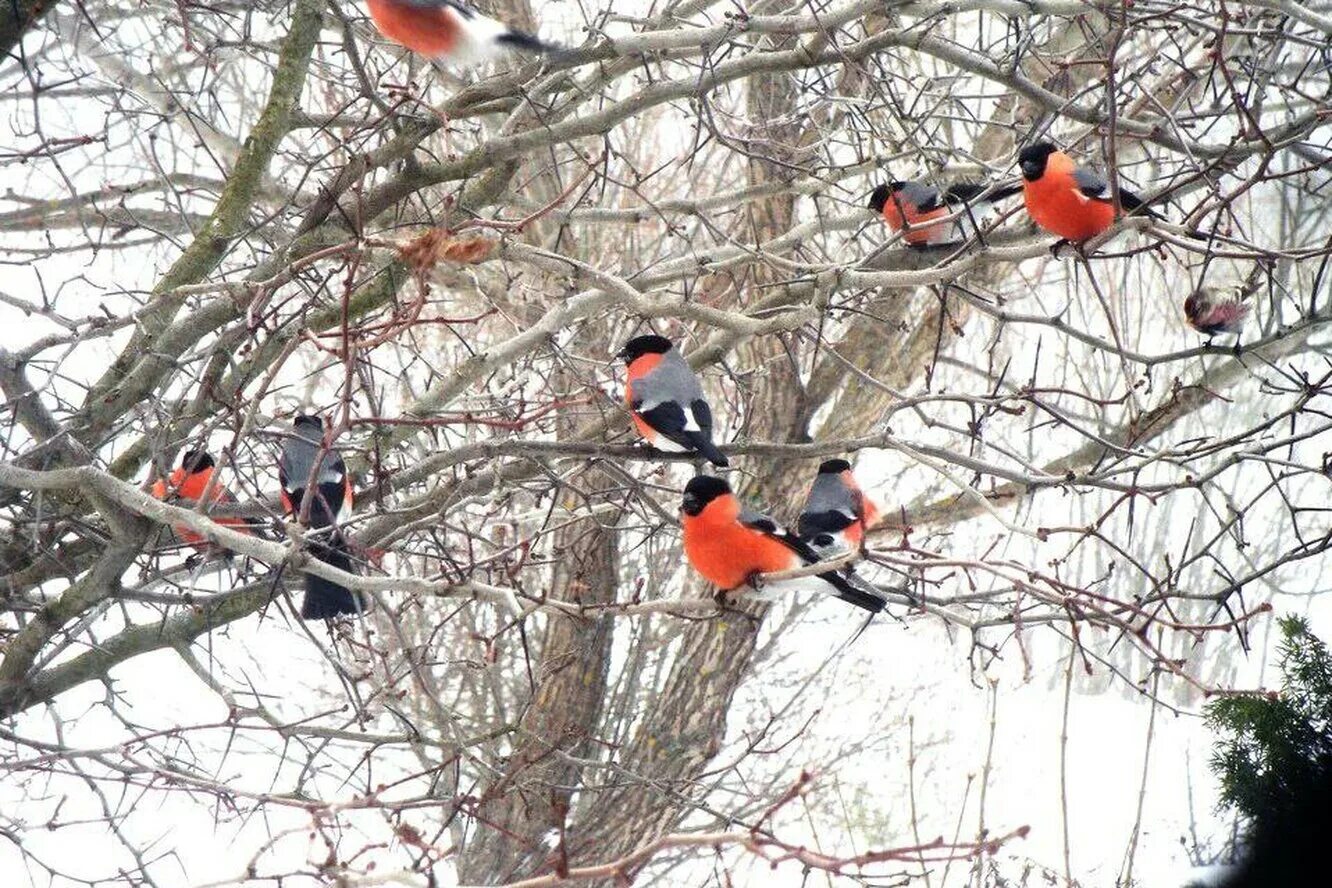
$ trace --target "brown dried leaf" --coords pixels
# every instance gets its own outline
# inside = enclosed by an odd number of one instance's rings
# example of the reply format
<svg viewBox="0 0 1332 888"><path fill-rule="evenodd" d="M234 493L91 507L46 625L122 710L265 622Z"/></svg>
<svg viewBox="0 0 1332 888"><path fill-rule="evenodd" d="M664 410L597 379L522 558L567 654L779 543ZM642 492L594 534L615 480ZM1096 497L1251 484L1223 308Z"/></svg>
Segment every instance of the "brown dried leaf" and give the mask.
<svg viewBox="0 0 1332 888"><path fill-rule="evenodd" d="M495 249L495 241L482 236L451 236L446 228L434 228L428 230L418 237L399 247L399 258L419 272L429 271L441 261L463 264L476 264L489 258Z"/></svg>

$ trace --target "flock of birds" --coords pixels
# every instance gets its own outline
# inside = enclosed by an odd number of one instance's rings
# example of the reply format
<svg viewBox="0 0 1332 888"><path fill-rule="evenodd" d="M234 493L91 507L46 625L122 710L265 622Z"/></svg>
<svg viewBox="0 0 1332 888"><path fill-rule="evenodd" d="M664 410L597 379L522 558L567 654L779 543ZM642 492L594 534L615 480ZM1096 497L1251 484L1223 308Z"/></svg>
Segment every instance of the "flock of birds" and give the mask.
<svg viewBox="0 0 1332 888"><path fill-rule="evenodd" d="M691 565L724 592L749 584L759 589L762 575L799 568L860 549L867 529L879 519L879 508L862 493L846 460L833 458L821 465L794 533L782 527L772 518L743 506L723 479L702 474L685 486L681 507L685 553ZM625 397L634 423L645 441L663 453L693 453L723 468L729 463L713 441L713 416L697 376L671 342L660 335L642 335L633 339L618 353L627 366ZM354 492L344 459L333 449L322 417L300 414L284 437L277 463L284 511L311 530L305 537L312 557L349 573L356 573L351 543L340 527L353 508ZM235 504L235 497L214 475L217 463L207 450L184 450L178 467L149 488L155 498L187 505ZM764 584L774 592L811 585L864 609L877 612L887 603L881 592L858 577L849 565L839 565L810 577ZM306 572L301 616L306 619L327 619L366 611L370 600L340 584ZM203 535L184 526L172 528L179 539L203 555L216 549ZM252 518L219 517L217 523L244 534L259 533L259 522Z"/></svg>
<svg viewBox="0 0 1332 888"><path fill-rule="evenodd" d="M687 561L723 595L746 585L775 591L812 586L871 613L885 608L885 593L860 578L847 560L862 549L866 532L879 520L879 509L861 490L846 459L831 459L820 465L794 531L741 503L724 479L700 473L685 485L680 510ZM1039 227L1070 243L1081 244L1107 231L1122 213L1157 215L1136 195L1120 187L1114 195L1106 180L1045 141L1022 148L1018 156L1022 183L986 186L958 182L943 191L920 181L893 181L875 189L868 204L909 246L921 248L968 242L995 204L1022 191L1029 216ZM694 454L721 468L729 463L713 440L713 415L698 378L673 343L658 335L642 335L629 341L618 354L626 366L625 399L635 427L646 443L661 451ZM353 487L344 461L333 448L323 418L301 414L284 438L278 464L284 509L313 532L305 537L312 557L352 574L356 571L352 549L339 520L353 509ZM371 19L386 37L438 63L470 64L507 49L546 54L558 47L502 24L452 0L367 0ZM169 477L156 481L149 490L157 498L195 505L235 503L233 495L213 477L216 463L207 451L189 449ZM1200 288L1184 301L1186 321L1205 335L1240 332L1248 313L1246 288ZM365 612L369 599L335 582L306 573L301 616L309 620ZM213 548L203 536L185 527L175 527L179 539L203 553ZM254 519L219 517L218 523L250 535L259 529ZM801 575L775 582L763 576L793 571ZM827 571L802 570L829 561Z"/></svg>

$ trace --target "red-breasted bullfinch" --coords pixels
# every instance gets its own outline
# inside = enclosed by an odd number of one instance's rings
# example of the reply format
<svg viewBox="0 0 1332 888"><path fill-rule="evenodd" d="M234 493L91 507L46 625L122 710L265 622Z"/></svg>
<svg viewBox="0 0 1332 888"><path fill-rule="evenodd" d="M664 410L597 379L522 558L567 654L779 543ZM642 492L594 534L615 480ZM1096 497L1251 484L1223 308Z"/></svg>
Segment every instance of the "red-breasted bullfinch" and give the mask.
<svg viewBox="0 0 1332 888"><path fill-rule="evenodd" d="M966 182L954 183L941 194L936 188L922 182L897 180L877 187L870 197L869 208L882 215L889 227L896 231L904 232L903 239L910 246L933 246L966 242L975 234L980 223L992 211L994 202L1013 196L1021 190L1021 186L988 187ZM947 222L932 222L950 216L956 217Z"/></svg>
<svg viewBox="0 0 1332 888"><path fill-rule="evenodd" d="M214 472L215 464L213 457L207 451L187 450L182 453L180 466L172 471L168 478L156 480L149 493L156 498L165 501L175 499L192 506L204 496ZM179 524L172 529L179 539L200 551L205 551L210 544L203 536ZM214 485L209 496L209 503L236 503L235 497L221 483ZM216 518L215 522L245 533L251 533L250 522L243 518Z"/></svg>
<svg viewBox="0 0 1332 888"><path fill-rule="evenodd" d="M1246 300L1248 294L1246 288L1238 286L1205 286L1196 290L1185 299L1183 306L1185 317L1191 327L1209 337L1224 334L1240 334L1252 309Z"/></svg>
<svg viewBox="0 0 1332 888"><path fill-rule="evenodd" d="M294 434L284 440L279 462L279 472L284 507L296 518L301 514L307 484L314 481L316 497L309 503L308 522L310 528L327 532L311 535L309 549L314 558L348 572L354 572L348 542L337 526L339 512L345 507L349 512L353 505L353 491L343 458L324 447L324 422L319 416L301 415L294 420ZM358 614L368 609L365 596L326 579L307 573L305 577L305 595L300 615L305 619L328 619L344 614Z"/></svg>
<svg viewBox="0 0 1332 888"><path fill-rule="evenodd" d="M664 336L644 335L630 340L618 354L627 364L625 395L635 425L645 440L659 450L670 452L696 452L716 466L725 467L729 463L712 441L713 418L699 381L679 351Z"/></svg>
<svg viewBox="0 0 1332 888"><path fill-rule="evenodd" d="M830 459L821 464L797 523L797 530L801 538L823 557L831 557L844 551L858 551L861 547L866 530L878 522L880 513L875 503L862 492L853 475L850 464L845 459Z"/></svg>
<svg viewBox="0 0 1332 888"><path fill-rule="evenodd" d="M475 64L496 56L507 48L533 53L546 53L556 48L534 36L511 28L476 11L466 4L452 0L366 0L370 15L379 31L387 38L435 62L457 65Z"/></svg>
<svg viewBox="0 0 1332 888"><path fill-rule="evenodd" d="M1085 241L1107 230L1115 220L1115 208L1112 202L1109 185L1099 174L1078 165L1066 154L1058 150L1050 143L1042 142L1023 148L1019 153L1019 163L1024 180L1023 188L1026 207L1033 220L1042 228L1070 242ZM1137 195L1121 187L1118 193L1124 212L1138 211L1159 218L1157 214L1148 209Z"/></svg>
<svg viewBox="0 0 1332 888"><path fill-rule="evenodd" d="M724 591L757 581L758 575L793 569L820 562L819 554L797 536L782 528L770 517L744 507L724 480L709 476L697 476L686 485L681 504L684 550L689 563L703 576ZM872 612L882 611L886 603L885 598L845 567L808 577L764 582L764 590L815 589Z"/></svg>

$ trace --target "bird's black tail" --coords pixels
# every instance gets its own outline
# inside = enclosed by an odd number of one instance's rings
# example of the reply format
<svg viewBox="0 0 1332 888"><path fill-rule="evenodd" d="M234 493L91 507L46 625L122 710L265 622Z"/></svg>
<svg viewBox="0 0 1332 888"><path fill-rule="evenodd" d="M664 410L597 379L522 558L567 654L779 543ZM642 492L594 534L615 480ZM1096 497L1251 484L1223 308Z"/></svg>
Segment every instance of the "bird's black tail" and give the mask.
<svg viewBox="0 0 1332 888"><path fill-rule="evenodd" d="M689 441L696 451L707 459L712 464L719 467L727 467L729 462L707 435L700 432L686 432Z"/></svg>
<svg viewBox="0 0 1332 888"><path fill-rule="evenodd" d="M1164 221L1164 217L1152 209L1136 194L1121 187L1119 193L1120 205L1126 214L1133 213L1149 216Z"/></svg>
<svg viewBox="0 0 1332 888"><path fill-rule="evenodd" d="M301 610L301 617L308 620L333 618L341 615L364 613L368 608L368 602L363 594L354 592L332 581L307 573L305 577L305 594ZM347 541L341 534L335 533L329 542L311 543L310 554L318 560L349 573L354 571Z"/></svg>
<svg viewBox="0 0 1332 888"><path fill-rule="evenodd" d="M960 201L964 203L970 203L984 195L984 201L993 203L1008 198L1022 191L1022 185L1017 185L996 187L991 189L987 186L969 182L958 182L948 187L945 193L946 198L952 201Z"/></svg>
<svg viewBox="0 0 1332 888"><path fill-rule="evenodd" d="M836 570L817 575L834 588L839 599L862 609L875 613L882 611L886 606L887 600L871 587L853 574L847 574Z"/></svg>
<svg viewBox="0 0 1332 888"><path fill-rule="evenodd" d="M989 193L988 200L993 202L1006 199L1022 192L1023 187L1020 183L1015 185L1005 186L996 188Z"/></svg>
<svg viewBox="0 0 1332 888"><path fill-rule="evenodd" d="M521 31L511 30L495 37L495 41L500 44L524 52L538 54L545 54L555 52L561 48L555 45L544 41L535 36Z"/></svg>

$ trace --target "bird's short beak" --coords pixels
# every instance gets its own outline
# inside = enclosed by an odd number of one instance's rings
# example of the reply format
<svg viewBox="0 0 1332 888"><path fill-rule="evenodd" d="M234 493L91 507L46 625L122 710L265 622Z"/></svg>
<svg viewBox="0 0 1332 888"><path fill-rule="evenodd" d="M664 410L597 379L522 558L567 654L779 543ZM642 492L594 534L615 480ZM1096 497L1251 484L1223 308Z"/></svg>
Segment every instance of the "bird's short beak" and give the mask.
<svg viewBox="0 0 1332 888"><path fill-rule="evenodd" d="M682 511L689 515L696 515L700 510L700 504L698 499L693 493L685 493L682 499L681 507Z"/></svg>
<svg viewBox="0 0 1332 888"><path fill-rule="evenodd" d="M1034 162L1025 161L1020 164L1021 171L1024 177L1029 180L1037 178L1041 175L1041 170L1038 164Z"/></svg>

